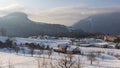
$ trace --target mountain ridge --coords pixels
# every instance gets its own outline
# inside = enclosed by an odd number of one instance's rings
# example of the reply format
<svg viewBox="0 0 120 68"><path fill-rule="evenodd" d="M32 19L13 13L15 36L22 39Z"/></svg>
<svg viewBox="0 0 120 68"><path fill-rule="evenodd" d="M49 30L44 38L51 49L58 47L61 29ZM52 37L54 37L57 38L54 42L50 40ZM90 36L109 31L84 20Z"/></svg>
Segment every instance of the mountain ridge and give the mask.
<svg viewBox="0 0 120 68"><path fill-rule="evenodd" d="M41 35L45 34L50 35L55 35L68 32L68 30L66 26L58 24L49 24L40 22L36 22L32 21L28 18L27 14L20 12L15 12L13 13L12 13L0 18L0 28L2 28L6 31L6 35L9 36L27 36L36 35L40 35L41 33Z"/></svg>
<svg viewBox="0 0 120 68"><path fill-rule="evenodd" d="M90 32L99 32L107 34L120 34L120 29L119 31L120 27L119 28L120 24L120 12L112 12L110 13L105 13L93 15L89 16L89 17L79 21L72 26L73 28L78 29L82 29L83 31Z"/></svg>

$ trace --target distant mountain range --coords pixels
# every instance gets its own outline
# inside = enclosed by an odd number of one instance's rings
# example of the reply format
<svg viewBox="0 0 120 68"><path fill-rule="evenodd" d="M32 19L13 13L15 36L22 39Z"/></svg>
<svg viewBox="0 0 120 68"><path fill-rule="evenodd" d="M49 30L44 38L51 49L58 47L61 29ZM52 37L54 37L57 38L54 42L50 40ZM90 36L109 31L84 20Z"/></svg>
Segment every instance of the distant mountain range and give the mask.
<svg viewBox="0 0 120 68"><path fill-rule="evenodd" d="M110 13L105 13L93 15L89 16L89 17L79 21L80 22L75 23L72 27L75 29L81 29L86 32L99 32L107 34L120 34L120 12L114 12Z"/></svg>
<svg viewBox="0 0 120 68"><path fill-rule="evenodd" d="M0 32L2 28L2 32L8 36L25 36L40 35L46 35L44 34L51 35L56 35L54 36L59 35L64 35L68 32L69 32L67 27L63 25L55 24L49 24L38 22L30 21L32 20L28 19L28 17L25 13L20 12L16 12L9 14L6 16L0 18Z"/></svg>
<svg viewBox="0 0 120 68"><path fill-rule="evenodd" d="M98 32L108 34L120 34L120 12L107 13L99 14L94 15L90 16L89 17L79 21L80 22L75 23L72 27L72 30L70 27L70 29L66 26L58 24L50 24L39 22L35 22L30 20L26 14L21 12L16 12L9 14L6 16L0 18L0 35L2 31L3 33L4 31L4 35L11 36L24 36L24 37L36 35L45 35L62 36L70 36L75 37L86 36L89 34L86 32ZM70 32L73 31L72 33Z"/></svg>

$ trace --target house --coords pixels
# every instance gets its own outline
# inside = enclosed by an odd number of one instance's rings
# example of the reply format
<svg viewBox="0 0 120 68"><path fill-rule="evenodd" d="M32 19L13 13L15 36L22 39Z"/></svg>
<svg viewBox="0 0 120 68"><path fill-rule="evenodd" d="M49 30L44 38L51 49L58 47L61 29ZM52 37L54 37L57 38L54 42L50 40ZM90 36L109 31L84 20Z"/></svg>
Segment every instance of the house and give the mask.
<svg viewBox="0 0 120 68"><path fill-rule="evenodd" d="M58 52L65 53L77 54L81 54L81 52L80 48L75 46L71 46L67 44L59 44L57 50L54 51Z"/></svg>
<svg viewBox="0 0 120 68"><path fill-rule="evenodd" d="M80 48L75 46L71 46L71 47L67 49L67 53L77 54L81 54L81 49Z"/></svg>
<svg viewBox="0 0 120 68"><path fill-rule="evenodd" d="M53 50L56 52L60 52L65 53L67 52L67 48L69 48L71 46L67 44L58 44L57 47L58 48Z"/></svg>
<svg viewBox="0 0 120 68"><path fill-rule="evenodd" d="M119 37L116 35L105 35L104 38L105 41L109 41L112 42Z"/></svg>
<svg viewBox="0 0 120 68"><path fill-rule="evenodd" d="M59 48L57 50L61 52L63 51L62 47L60 45L56 46Z"/></svg>

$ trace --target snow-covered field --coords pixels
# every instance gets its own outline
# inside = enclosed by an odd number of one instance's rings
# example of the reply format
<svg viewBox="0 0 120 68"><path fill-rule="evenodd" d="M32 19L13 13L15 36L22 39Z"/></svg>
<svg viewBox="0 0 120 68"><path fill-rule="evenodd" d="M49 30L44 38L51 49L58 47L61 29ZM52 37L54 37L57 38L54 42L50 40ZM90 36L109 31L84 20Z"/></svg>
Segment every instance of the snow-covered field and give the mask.
<svg viewBox="0 0 120 68"><path fill-rule="evenodd" d="M15 67L13 68L38 68L38 56L30 57L32 56L25 55L27 56L21 55L12 54L8 53L0 52L0 66L3 68L8 68L9 64L9 63ZM77 59L78 56L80 56L81 61L83 68L99 68L100 65L100 68L120 68L120 60L117 60L117 58L107 55L103 55L105 54L101 55L105 57L105 59L103 60L100 58L96 58L99 60L94 61L92 66L91 64L90 66L90 61L87 60L86 56L74 55L74 59ZM57 61L58 61L57 59L63 56L61 56L61 54L59 55L55 53L55 54L50 57L52 57L52 61L51 60L47 55L41 56L39 59L41 68L48 68L48 67L51 68L50 62L52 62L52 63L53 65L57 65ZM46 67L44 67L44 65L45 63L47 65L45 65ZM99 61L99 65L98 67L98 63ZM44 57L46 58L44 60ZM44 64L43 62L44 61Z"/></svg>
<svg viewBox="0 0 120 68"><path fill-rule="evenodd" d="M25 54L25 55L21 53L16 54L14 51L10 53L9 50L5 49L0 49L0 68L9 68L9 66L13 66L15 68L38 68L38 63L39 63L41 68L53 68L53 67L53 66L57 66L59 61L60 61L61 58L64 58L64 54L53 52L53 54L49 57L46 50L46 53L40 55L34 54L32 58L30 54ZM80 62L81 62L83 68L120 68L120 60L113 55L120 55L120 50L116 49L109 49L103 48L87 47L80 47L81 51L85 54L83 55L73 55L73 59L76 61L78 60L78 56L80 58ZM46 40L38 39L22 38L13 38L14 41L18 44L23 43L27 43L25 42L29 43L33 42L33 43L35 42L36 43L50 45L50 46L55 48L58 44L64 44L69 43L69 40ZM104 52L99 56L94 57L97 58L95 59L97 60L93 61L93 65L90 64L90 60L88 60L87 53L92 52L90 51L95 51L95 52L99 51ZM6 41L4 40L8 37L0 37L1 42L2 41ZM77 47L73 45L72 45L71 47ZM58 67L54 67L55 68L56 68ZM109 52L109 56L108 54Z"/></svg>

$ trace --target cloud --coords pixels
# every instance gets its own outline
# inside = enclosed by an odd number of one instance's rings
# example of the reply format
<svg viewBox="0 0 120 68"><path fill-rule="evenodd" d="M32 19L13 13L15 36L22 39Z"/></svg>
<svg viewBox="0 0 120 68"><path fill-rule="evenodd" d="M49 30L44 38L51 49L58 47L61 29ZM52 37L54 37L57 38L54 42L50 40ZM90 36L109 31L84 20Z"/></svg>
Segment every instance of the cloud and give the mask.
<svg viewBox="0 0 120 68"><path fill-rule="evenodd" d="M98 7L100 8L96 7L90 7L86 5L80 5L76 6L71 6L61 7L55 8L44 10L40 11L42 10L38 10L29 12L30 18L31 19L35 21L39 21L51 23L54 23L67 25L71 25L80 20L94 14L103 13L107 12L120 11L120 7L115 6L111 7Z"/></svg>
<svg viewBox="0 0 120 68"><path fill-rule="evenodd" d="M48 23L61 24L68 25L68 26L73 24L78 21L87 17L91 15L108 12L119 11L120 11L120 7L119 6L103 7L92 7L84 4L80 5L75 5L67 6L52 8L44 10L35 9L33 10L34 9L23 8L25 7L17 3L16 4L12 4L7 6L0 6L0 16L3 16L12 12L18 12L16 11L22 12L26 12L24 13L28 14L29 18L34 21L44 22Z"/></svg>
<svg viewBox="0 0 120 68"><path fill-rule="evenodd" d="M20 10L19 11L23 9L21 5L17 4L11 4L11 5L3 7L0 7L0 10L3 11L15 11L18 10L16 11Z"/></svg>
<svg viewBox="0 0 120 68"><path fill-rule="evenodd" d="M13 4L6 6L0 6L0 16L3 16L8 14L12 12L21 12L19 11L23 12L24 10L24 9L21 5L16 3L17 4Z"/></svg>

